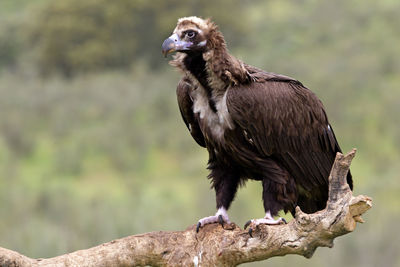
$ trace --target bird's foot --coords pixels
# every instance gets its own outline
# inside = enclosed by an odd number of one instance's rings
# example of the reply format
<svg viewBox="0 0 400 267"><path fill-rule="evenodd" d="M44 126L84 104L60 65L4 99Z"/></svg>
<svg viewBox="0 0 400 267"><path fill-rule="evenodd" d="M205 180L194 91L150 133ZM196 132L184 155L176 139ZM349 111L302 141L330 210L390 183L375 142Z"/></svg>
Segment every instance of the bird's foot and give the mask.
<svg viewBox="0 0 400 267"><path fill-rule="evenodd" d="M218 209L217 213L213 216L211 216L205 217L199 220L196 228L196 232L199 232L200 227L204 226L204 225L213 223L217 223L221 224L222 227L224 227L224 223L229 224L231 223L228 216L227 211L225 210L226 209L222 207Z"/></svg>
<svg viewBox="0 0 400 267"><path fill-rule="evenodd" d="M258 225L263 224L272 225L287 224L286 220L283 218L274 219L271 215L270 212L267 212L265 217L264 218L256 219L249 220L244 226L244 229L246 229L249 225L250 227L248 232L251 237L254 230Z"/></svg>
<svg viewBox="0 0 400 267"><path fill-rule="evenodd" d="M274 225L281 224L285 224L287 223L285 219L283 218L275 219L265 218L262 218L258 219L254 219L250 220L245 224L244 229L246 229L250 224L254 226L257 226L261 224Z"/></svg>

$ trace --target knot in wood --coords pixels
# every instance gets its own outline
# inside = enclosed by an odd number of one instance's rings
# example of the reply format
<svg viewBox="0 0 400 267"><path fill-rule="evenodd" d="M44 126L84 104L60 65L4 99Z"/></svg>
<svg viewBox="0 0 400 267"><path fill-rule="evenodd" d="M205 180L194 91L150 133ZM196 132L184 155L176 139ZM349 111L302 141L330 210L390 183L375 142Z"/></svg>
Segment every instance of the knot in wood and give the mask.
<svg viewBox="0 0 400 267"><path fill-rule="evenodd" d="M309 215L305 213L302 213L297 216L297 222L301 225L303 226L309 224L311 222L311 218L310 215Z"/></svg>

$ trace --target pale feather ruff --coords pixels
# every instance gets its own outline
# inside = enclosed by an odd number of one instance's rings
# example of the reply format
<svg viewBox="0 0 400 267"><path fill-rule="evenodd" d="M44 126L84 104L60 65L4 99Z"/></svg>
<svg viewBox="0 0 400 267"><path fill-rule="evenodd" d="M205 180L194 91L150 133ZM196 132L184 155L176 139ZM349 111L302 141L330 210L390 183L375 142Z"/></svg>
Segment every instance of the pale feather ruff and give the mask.
<svg viewBox="0 0 400 267"><path fill-rule="evenodd" d="M206 126L213 136L219 140L223 138L226 129L234 129L234 125L230 115L228 111L226 102L227 90L222 97L218 97L215 102L217 112L214 112L211 108L209 104L209 100L206 91L200 84L197 89L193 93L193 112L198 113L201 120L205 120Z"/></svg>
<svg viewBox="0 0 400 267"><path fill-rule="evenodd" d="M183 17L179 19L178 20L178 25L184 21L188 21L192 22L202 28L206 28L208 27L207 23L204 19L194 16L191 16L187 17Z"/></svg>

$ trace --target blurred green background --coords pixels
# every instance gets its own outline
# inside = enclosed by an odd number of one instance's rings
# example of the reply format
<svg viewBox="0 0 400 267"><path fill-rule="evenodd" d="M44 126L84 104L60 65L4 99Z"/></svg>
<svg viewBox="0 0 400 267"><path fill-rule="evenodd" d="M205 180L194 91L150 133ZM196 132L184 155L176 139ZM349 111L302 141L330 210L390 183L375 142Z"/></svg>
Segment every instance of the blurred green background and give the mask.
<svg viewBox="0 0 400 267"><path fill-rule="evenodd" d="M327 1L306 0L236 1L226 0L216 1L76 0L62 1L40 0L0 0L0 246L15 250L31 257L50 257L89 247L124 236L158 230L181 230L193 224L200 218L215 213L215 196L206 177L207 153L194 142L181 119L176 102L175 90L180 74L169 66L161 54L161 43L175 27L177 18L190 15L212 17L226 37L231 52L249 64L299 79L322 99L343 151L359 148L352 166L356 194L366 194L374 198L374 207L364 217L366 223L358 226L354 233L336 239L334 249L319 248L311 260L296 256L280 257L244 266L400 266L400 232L396 230L400 219L400 151L400 1L349 0ZM230 218L241 226L249 219L263 216L260 183L250 182L239 193L230 211Z"/></svg>

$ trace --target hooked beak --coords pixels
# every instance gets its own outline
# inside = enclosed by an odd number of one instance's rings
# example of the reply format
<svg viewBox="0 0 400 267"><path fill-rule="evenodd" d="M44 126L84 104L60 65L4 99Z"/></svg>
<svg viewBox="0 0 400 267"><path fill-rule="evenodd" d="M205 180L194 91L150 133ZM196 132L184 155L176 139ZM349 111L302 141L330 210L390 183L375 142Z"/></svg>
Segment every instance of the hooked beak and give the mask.
<svg viewBox="0 0 400 267"><path fill-rule="evenodd" d="M178 35L178 34L175 33L173 34L163 42L162 47L162 53L163 53L165 57L170 53L177 51L188 50L194 44L191 42L181 41Z"/></svg>

